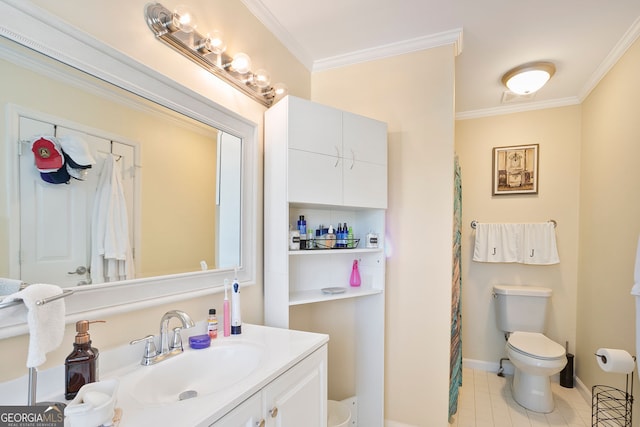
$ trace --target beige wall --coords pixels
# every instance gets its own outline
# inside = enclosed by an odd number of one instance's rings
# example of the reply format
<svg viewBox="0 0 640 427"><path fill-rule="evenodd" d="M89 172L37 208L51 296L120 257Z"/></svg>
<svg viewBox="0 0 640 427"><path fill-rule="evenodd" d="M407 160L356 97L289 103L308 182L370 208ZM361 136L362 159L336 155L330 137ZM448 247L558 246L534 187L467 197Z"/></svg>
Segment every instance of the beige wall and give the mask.
<svg viewBox="0 0 640 427"><path fill-rule="evenodd" d="M385 419L417 426L447 426L450 324L452 215L453 205L453 94L454 54L452 45L434 49L317 73L312 76L312 100L381 120L388 124L389 142L389 204L386 229L391 252L387 261L385 350Z"/></svg>
<svg viewBox="0 0 640 427"><path fill-rule="evenodd" d="M577 336L578 348L576 358L578 376L586 385L607 384L624 389L625 375L603 373L598 367L592 354L600 347L623 348L635 356L636 348L634 298L629 294L633 283L634 263L640 228L640 182L638 168L640 151L640 41L636 41L616 65L583 103L580 211L579 284L577 319ZM640 425L638 416L634 416L634 425ZM640 406L636 404L633 412L638 413Z"/></svg>
<svg viewBox="0 0 640 427"><path fill-rule="evenodd" d="M484 364L490 363L497 364L500 358L505 356L503 333L498 330L495 322L492 286L496 284L517 284L543 286L553 289L552 309L547 332L548 336L563 345L568 341L571 353L576 347L576 301L578 289L577 275L580 172L580 106L566 107L460 121L456 122L455 150L459 157L462 172L463 212L462 244L463 328L463 357ZM534 266L519 264L497 264L472 262L474 234L470 224L473 219L482 222L541 222L552 218L558 222L556 233L560 264L548 266ZM539 191L537 195L514 195L492 196L492 148L496 147L539 143Z"/></svg>
<svg viewBox="0 0 640 427"><path fill-rule="evenodd" d="M92 2L80 8L65 2L38 1L33 1L123 53L169 77L258 125L258 153L260 160L263 156L262 139L262 119L265 108L246 96L230 88L227 84L207 73L163 44L156 40L144 21L143 9L147 0L103 0ZM291 92L299 96L308 97L310 89L310 74L264 27L239 1L220 0L214 1L195 0L190 3L196 11L202 10L200 17L201 22L224 22L229 28L222 28L230 37L234 32L234 25L238 24L240 28L235 30L234 44L229 43L229 51L233 46L243 50L254 58L254 66L263 67L270 70L275 81L285 81ZM94 325L91 333L94 345L102 350L122 345L132 339L142 337L150 333L157 333L160 318L167 309L181 309L187 311L196 321L205 319L208 308L222 306L222 295L216 295L133 312L107 318L107 325ZM263 323L262 268L262 164L259 160L257 174L259 181L257 187L257 285L243 289L242 318L246 323ZM3 362L0 368L0 382L27 374L25 361L28 344L28 335L0 340L0 352ZM71 350L75 330L73 325L68 325L60 348L49 354L43 368L61 364ZM0 213L0 222L6 223L5 215ZM116 30L126 27L126 31Z"/></svg>

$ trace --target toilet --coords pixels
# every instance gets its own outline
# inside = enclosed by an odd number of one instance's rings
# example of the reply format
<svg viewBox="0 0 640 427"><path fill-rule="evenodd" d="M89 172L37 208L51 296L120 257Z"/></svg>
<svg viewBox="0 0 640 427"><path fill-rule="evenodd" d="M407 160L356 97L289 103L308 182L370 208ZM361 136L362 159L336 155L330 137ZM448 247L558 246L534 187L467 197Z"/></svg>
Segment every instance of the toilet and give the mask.
<svg viewBox="0 0 640 427"><path fill-rule="evenodd" d="M548 288L531 286L516 286L494 285L493 290L498 328L505 333L507 356L514 366L514 374L512 386L512 394L517 403L525 408L535 412L548 413L553 411L554 403L550 383L550 377L560 372L567 363L565 348L544 335L547 313L552 290Z"/></svg>

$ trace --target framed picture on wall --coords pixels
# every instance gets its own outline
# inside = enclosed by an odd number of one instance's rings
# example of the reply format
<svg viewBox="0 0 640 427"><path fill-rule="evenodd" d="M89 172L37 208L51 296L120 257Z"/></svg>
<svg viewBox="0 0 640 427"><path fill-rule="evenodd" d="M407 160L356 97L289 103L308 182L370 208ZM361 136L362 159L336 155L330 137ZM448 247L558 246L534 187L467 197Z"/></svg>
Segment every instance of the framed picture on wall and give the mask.
<svg viewBox="0 0 640 427"><path fill-rule="evenodd" d="M493 148L493 178L492 183L493 195L532 194L538 194L538 168L539 148L538 144L502 147L497 147Z"/></svg>

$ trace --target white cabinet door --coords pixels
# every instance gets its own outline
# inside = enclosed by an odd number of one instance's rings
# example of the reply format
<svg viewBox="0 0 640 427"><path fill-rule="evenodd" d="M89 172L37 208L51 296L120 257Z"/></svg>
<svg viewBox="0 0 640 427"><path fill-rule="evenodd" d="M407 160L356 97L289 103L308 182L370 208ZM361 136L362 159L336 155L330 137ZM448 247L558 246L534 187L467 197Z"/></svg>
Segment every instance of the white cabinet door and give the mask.
<svg viewBox="0 0 640 427"><path fill-rule="evenodd" d="M327 345L323 347L285 373L265 388L263 397L266 405L267 427L326 427L327 423Z"/></svg>
<svg viewBox="0 0 640 427"><path fill-rule="evenodd" d="M346 112L343 112L343 150L344 154L343 173L343 204L347 206L354 206L387 209L387 128L385 123L365 117Z"/></svg>
<svg viewBox="0 0 640 427"><path fill-rule="evenodd" d="M342 198L343 172L342 168L343 160L339 157L302 151L295 149L289 149L288 176L288 201L296 203L314 203L342 205Z"/></svg>
<svg viewBox="0 0 640 427"><path fill-rule="evenodd" d="M264 427L264 419L262 416L262 393L258 392L246 400L209 427Z"/></svg>
<svg viewBox="0 0 640 427"><path fill-rule="evenodd" d="M333 156L341 156L342 148L342 111L309 101L289 96L288 101L288 140L289 148Z"/></svg>

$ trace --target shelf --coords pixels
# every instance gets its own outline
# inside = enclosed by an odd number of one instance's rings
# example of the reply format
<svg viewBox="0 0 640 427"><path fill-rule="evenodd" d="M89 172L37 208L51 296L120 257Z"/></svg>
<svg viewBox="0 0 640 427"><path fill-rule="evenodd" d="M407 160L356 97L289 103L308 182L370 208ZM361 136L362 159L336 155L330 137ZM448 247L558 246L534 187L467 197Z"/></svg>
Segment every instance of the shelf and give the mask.
<svg viewBox="0 0 640 427"><path fill-rule="evenodd" d="M299 256L310 255L326 255L342 253L371 253L382 252L382 248L354 248L350 249L322 249L300 250L289 250L289 255Z"/></svg>
<svg viewBox="0 0 640 427"><path fill-rule="evenodd" d="M380 289L375 289L356 287L347 287L346 292L338 294L325 294L319 289L291 292L289 295L289 305L292 306L328 301L343 299L363 297L366 296L380 294L384 291Z"/></svg>

